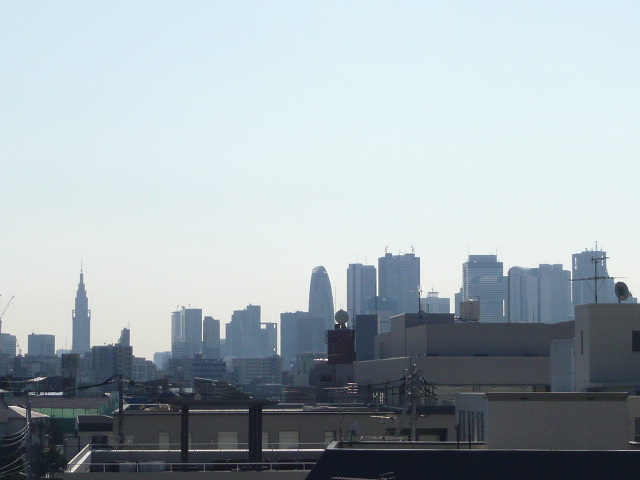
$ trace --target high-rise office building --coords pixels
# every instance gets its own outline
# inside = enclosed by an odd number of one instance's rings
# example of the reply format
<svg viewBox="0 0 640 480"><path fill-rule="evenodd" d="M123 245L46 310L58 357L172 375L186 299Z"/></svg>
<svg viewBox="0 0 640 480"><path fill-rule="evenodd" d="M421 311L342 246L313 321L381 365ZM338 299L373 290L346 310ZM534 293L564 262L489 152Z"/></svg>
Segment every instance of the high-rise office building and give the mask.
<svg viewBox="0 0 640 480"><path fill-rule="evenodd" d="M261 310L260 306L250 305L243 310L234 310L231 320L226 326L226 355L235 358L256 358L270 356L277 353L277 324L270 322L261 323Z"/></svg>
<svg viewBox="0 0 640 480"><path fill-rule="evenodd" d="M82 267L75 301L75 308L72 313L72 353L85 353L91 351L90 340L90 332L91 312L88 307L88 299L85 287Z"/></svg>
<svg viewBox="0 0 640 480"><path fill-rule="evenodd" d="M395 303L394 314L409 313L417 313L420 305L420 294L419 290L420 282L420 258L416 257L414 253L407 253L399 255L394 255L390 253L385 253L385 256L379 258L378 267L378 276L379 280L378 284L380 297Z"/></svg>
<svg viewBox="0 0 640 480"><path fill-rule="evenodd" d="M572 255L572 299L573 307L584 304L597 303L617 303L617 298L614 291L614 280L609 277L607 266L607 256L605 251L596 249L592 250L586 250Z"/></svg>
<svg viewBox="0 0 640 480"><path fill-rule="evenodd" d="M504 306L506 284L503 273L503 263L497 261L497 255L468 255L468 261L463 264L463 270L462 301L475 300L479 301L480 314L480 322L501 322L505 321Z"/></svg>
<svg viewBox="0 0 640 480"><path fill-rule="evenodd" d="M334 321L334 306L331 285L327 271L324 266L318 266L313 269L310 282L309 305L309 313L311 317L324 319L325 330L333 329Z"/></svg>
<svg viewBox="0 0 640 480"><path fill-rule="evenodd" d="M362 315L372 313L369 309L372 304L377 294L376 269L375 265L365 265L357 263L355 264L349 264L347 272L347 310L351 318L355 319L357 315Z"/></svg>
<svg viewBox="0 0 640 480"><path fill-rule="evenodd" d="M421 308L424 312L429 313L450 313L450 298L442 297L439 296L439 292L433 291L427 292L427 296L421 299Z"/></svg>
<svg viewBox="0 0 640 480"><path fill-rule="evenodd" d="M51 334L28 334L28 354L36 356L55 356L55 336Z"/></svg>
<svg viewBox="0 0 640 480"><path fill-rule="evenodd" d="M0 354L8 355L12 357L16 356L17 346L17 336L6 333L0 333Z"/></svg>
<svg viewBox="0 0 640 480"><path fill-rule="evenodd" d="M133 352L132 347L119 345L104 345L102 346L96 346L92 347L91 364L92 381L97 383L102 382L116 375L123 375L130 378L132 376L133 356Z"/></svg>
<svg viewBox="0 0 640 480"><path fill-rule="evenodd" d="M205 316L203 322L203 357L217 359L221 358L220 345L220 321L210 316Z"/></svg>
<svg viewBox="0 0 640 480"><path fill-rule="evenodd" d="M120 337L118 343L119 345L126 346L131 346L130 339L130 329L125 327L121 331Z"/></svg>
<svg viewBox="0 0 640 480"><path fill-rule="evenodd" d="M290 366L300 353L307 352L326 352L325 335L325 323L323 318L312 318L308 312L297 311L299 312L291 312L281 313L280 318L281 342L281 356L289 361Z"/></svg>
<svg viewBox="0 0 640 480"><path fill-rule="evenodd" d="M571 275L568 270L564 270L562 264L540 264L538 268L513 267L509 269L508 279L507 313L509 322L553 323L570 320L571 316Z"/></svg>
<svg viewBox="0 0 640 480"><path fill-rule="evenodd" d="M172 312L171 317L172 353L172 357L180 357L184 356L189 357L202 353L202 309L196 309L181 307L178 311Z"/></svg>

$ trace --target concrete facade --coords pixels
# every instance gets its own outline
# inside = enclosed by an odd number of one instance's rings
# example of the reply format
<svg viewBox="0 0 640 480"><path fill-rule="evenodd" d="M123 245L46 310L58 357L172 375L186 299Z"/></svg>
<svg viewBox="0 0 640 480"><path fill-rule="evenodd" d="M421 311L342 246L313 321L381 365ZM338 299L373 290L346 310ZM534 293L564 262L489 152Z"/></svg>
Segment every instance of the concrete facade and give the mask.
<svg viewBox="0 0 640 480"><path fill-rule="evenodd" d="M453 317L411 314L403 314L391 318L391 331L377 336L376 357L380 359L421 355L446 356L549 356L551 343L555 339L574 338L574 322L563 322L555 324L534 324L520 323L514 324L470 322L454 322Z"/></svg>
<svg viewBox="0 0 640 480"><path fill-rule="evenodd" d="M588 304L576 306L576 332L574 344L575 360L575 391L596 390L624 390L633 393L640 389L640 304Z"/></svg>
<svg viewBox="0 0 640 480"><path fill-rule="evenodd" d="M417 357L405 357L354 363L354 381L360 385L379 385L402 378L405 371L414 363L428 380L439 388L456 387L471 391L482 391L496 389L517 389L525 391L543 391L550 386L550 371L549 357L440 357L421 356ZM447 391L454 391L450 388L439 392L439 398L444 400L447 396Z"/></svg>
<svg viewBox="0 0 640 480"><path fill-rule="evenodd" d="M408 419L393 419L396 415L366 411L342 410L338 408L324 409L320 408L315 409L295 410L264 410L262 418L262 430L263 448L323 448L331 442L340 438L349 439L352 429L357 437L377 437L394 434L397 428L401 430L408 428ZM191 410L190 433L191 443L197 448L246 448L248 441L248 412L244 410ZM149 449L163 442L174 447L180 442L180 413L168 411L126 411L124 421L124 432L134 445L146 445ZM417 427L424 432L445 430L449 441L455 438L454 417L452 413L442 413L423 416L419 417ZM118 431L118 417L114 416L114 432Z"/></svg>
<svg viewBox="0 0 640 480"><path fill-rule="evenodd" d="M629 448L629 423L626 393L528 393L516 392L512 393L489 393L457 394L456 399L456 424L460 426L460 441L484 441L488 449L534 449L557 450L621 450Z"/></svg>

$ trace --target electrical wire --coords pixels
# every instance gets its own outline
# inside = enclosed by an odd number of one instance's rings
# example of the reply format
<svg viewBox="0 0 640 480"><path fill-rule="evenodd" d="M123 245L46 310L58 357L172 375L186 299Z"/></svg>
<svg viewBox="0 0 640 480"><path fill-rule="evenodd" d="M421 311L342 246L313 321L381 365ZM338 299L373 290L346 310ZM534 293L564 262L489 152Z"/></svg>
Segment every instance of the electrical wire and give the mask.
<svg viewBox="0 0 640 480"><path fill-rule="evenodd" d="M6 475L9 473L8 470L13 470L18 469L20 470L25 467L23 462L19 467L17 466L11 467L11 465L13 465L20 461L24 460L24 456L22 454L21 456L17 458L12 462L3 467L4 468L0 470L0 475Z"/></svg>
<svg viewBox="0 0 640 480"><path fill-rule="evenodd" d="M14 467L11 471L1 472L0 473L0 478L3 477L14 474L19 473L20 473L25 469L26 469L29 464L28 462L24 464L23 465Z"/></svg>
<svg viewBox="0 0 640 480"><path fill-rule="evenodd" d="M8 444L4 444L0 445L0 448L6 448L17 445L21 444L28 436L28 434L27 433L24 437L17 439L12 443Z"/></svg>
<svg viewBox="0 0 640 480"><path fill-rule="evenodd" d="M2 435L4 436L0 437L0 442L7 440L11 441L15 438L19 437L20 436L24 436L25 432L29 431L28 430L28 426L25 425L20 431L12 433L13 434Z"/></svg>

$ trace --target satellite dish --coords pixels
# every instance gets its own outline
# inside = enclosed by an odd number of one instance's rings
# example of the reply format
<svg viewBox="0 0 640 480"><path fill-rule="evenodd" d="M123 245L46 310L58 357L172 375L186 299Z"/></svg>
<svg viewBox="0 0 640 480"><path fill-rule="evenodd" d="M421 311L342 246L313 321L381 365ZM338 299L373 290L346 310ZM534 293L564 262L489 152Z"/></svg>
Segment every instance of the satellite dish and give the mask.
<svg viewBox="0 0 640 480"><path fill-rule="evenodd" d="M336 311L335 318L334 316L336 323L337 323L343 327L347 324L349 320L349 316L347 312L341 309L337 312Z"/></svg>
<svg viewBox="0 0 640 480"><path fill-rule="evenodd" d="M627 286L624 282L619 281L615 284L614 288L615 294L620 302L627 299L630 295L630 292Z"/></svg>

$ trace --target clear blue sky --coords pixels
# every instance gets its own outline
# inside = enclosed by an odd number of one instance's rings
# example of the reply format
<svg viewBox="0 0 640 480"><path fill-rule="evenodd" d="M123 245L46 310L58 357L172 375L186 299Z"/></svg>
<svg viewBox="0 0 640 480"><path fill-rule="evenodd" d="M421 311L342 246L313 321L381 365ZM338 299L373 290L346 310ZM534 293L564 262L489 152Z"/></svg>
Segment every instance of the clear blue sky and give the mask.
<svg viewBox="0 0 640 480"><path fill-rule="evenodd" d="M640 134L640 2L492 2L341 2L3 2L0 10L0 306L16 295L3 320L3 332L15 334L26 352L27 333L54 333L58 347L71 346L71 313L82 258L92 317L92 345L115 342L121 329L129 324L136 356L169 349L169 314L178 305L190 305L226 322L234 311L250 303L263 305L263 321L278 321L280 312L306 309L310 275L314 265L325 265L335 289L337 307L346 306L346 267L357 260L375 264L387 245L392 252L415 250L422 260L422 286L451 297L461 284L461 265L468 254L498 253L506 268L560 262L568 268L572 254L598 242L610 254L609 273L625 277L632 292L640 295L637 213Z"/></svg>

